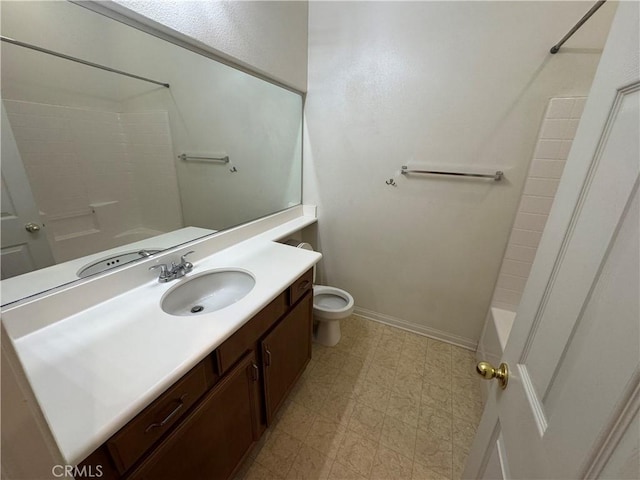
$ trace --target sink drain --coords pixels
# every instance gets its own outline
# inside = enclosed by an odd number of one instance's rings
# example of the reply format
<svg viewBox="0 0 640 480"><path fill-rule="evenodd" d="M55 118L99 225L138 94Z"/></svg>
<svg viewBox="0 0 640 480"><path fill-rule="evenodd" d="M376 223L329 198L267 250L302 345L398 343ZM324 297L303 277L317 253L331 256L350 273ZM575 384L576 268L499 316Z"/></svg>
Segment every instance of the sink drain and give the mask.
<svg viewBox="0 0 640 480"><path fill-rule="evenodd" d="M204 309L204 307L200 305L195 305L197 306L192 307L190 311L192 312L190 313L198 313L203 311Z"/></svg>

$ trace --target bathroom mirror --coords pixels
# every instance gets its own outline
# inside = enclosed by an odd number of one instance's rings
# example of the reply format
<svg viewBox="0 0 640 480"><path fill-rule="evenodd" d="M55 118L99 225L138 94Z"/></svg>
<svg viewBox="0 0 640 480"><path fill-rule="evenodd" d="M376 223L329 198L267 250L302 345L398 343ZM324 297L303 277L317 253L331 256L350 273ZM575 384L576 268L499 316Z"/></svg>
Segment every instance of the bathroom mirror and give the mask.
<svg viewBox="0 0 640 480"><path fill-rule="evenodd" d="M2 278L5 283L22 281L24 297L146 257L164 249L297 205L301 202L301 155L302 95L70 2L29 2L3 2L2 11L2 111ZM9 39L46 49L48 53L14 43ZM55 54L63 54L95 65L73 61ZM2 297L2 305L18 299ZM122 72L107 71L98 65Z"/></svg>

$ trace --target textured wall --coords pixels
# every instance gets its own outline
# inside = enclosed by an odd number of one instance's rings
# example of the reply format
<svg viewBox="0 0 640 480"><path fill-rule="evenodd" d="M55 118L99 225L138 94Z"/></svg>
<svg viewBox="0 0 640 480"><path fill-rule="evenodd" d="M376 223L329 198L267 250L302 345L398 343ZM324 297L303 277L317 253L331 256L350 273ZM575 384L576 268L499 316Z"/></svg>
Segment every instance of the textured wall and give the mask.
<svg viewBox="0 0 640 480"><path fill-rule="evenodd" d="M350 291L362 312L379 319L471 346L478 340L489 304L548 98L552 96L586 96L593 77L615 5L606 4L554 57L547 52L591 5L583 2L311 2L309 13L309 84L306 107L304 203L318 204L322 281ZM405 165L506 171L506 180L497 185L493 181L399 176L398 170ZM393 176L398 187L387 186L384 182Z"/></svg>
<svg viewBox="0 0 640 480"><path fill-rule="evenodd" d="M214 49L225 56L301 91L306 91L307 83L307 25L308 3L304 1L191 1L115 0L117 4L196 40Z"/></svg>

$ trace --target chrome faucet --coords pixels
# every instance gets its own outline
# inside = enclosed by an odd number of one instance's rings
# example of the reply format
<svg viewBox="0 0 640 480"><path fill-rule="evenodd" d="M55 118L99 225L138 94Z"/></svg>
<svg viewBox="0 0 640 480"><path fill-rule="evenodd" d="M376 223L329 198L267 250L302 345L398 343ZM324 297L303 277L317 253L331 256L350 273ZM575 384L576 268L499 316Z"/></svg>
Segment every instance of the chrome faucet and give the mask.
<svg viewBox="0 0 640 480"><path fill-rule="evenodd" d="M175 279L182 277L193 270L193 264L186 260L186 256L195 252L193 251L189 251L180 257L180 263L178 264L172 262L170 267L166 264L160 264L150 267L149 270L160 268L160 274L157 280L161 283L165 283Z"/></svg>

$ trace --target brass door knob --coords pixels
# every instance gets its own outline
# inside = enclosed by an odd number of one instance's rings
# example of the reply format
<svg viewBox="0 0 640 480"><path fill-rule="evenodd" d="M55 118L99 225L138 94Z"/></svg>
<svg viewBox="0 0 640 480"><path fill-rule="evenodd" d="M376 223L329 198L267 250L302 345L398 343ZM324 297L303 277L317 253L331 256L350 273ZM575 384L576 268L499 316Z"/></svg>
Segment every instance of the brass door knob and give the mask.
<svg viewBox="0 0 640 480"><path fill-rule="evenodd" d="M483 379L488 380L495 378L498 379L501 388L504 389L506 388L508 383L509 373L508 367L506 363L501 363L498 369L494 368L490 363L482 361L477 364L476 369L477 372Z"/></svg>
<svg viewBox="0 0 640 480"><path fill-rule="evenodd" d="M33 233L37 232L42 228L37 224L32 222L28 222L30 223L25 224L25 228L28 232Z"/></svg>

